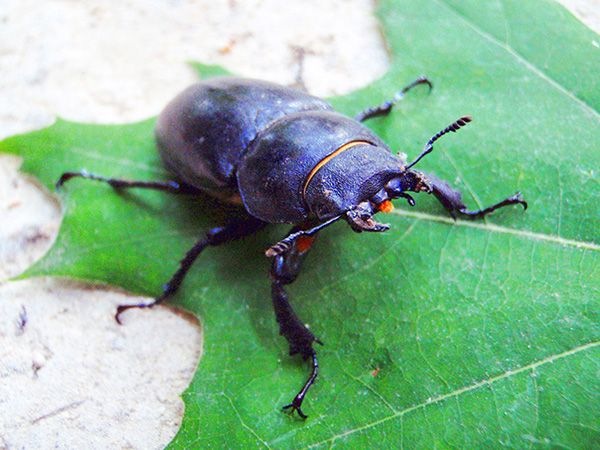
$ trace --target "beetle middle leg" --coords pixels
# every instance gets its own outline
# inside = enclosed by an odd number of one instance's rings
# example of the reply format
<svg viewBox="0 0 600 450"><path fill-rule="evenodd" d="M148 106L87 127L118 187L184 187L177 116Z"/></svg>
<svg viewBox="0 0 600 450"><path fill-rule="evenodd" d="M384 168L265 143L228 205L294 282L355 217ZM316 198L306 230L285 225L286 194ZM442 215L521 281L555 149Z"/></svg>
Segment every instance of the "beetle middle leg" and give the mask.
<svg viewBox="0 0 600 450"><path fill-rule="evenodd" d="M354 119L360 122L363 122L374 117L385 116L390 113L394 105L399 101L403 99L405 94L410 90L415 87L422 84L428 84L430 92L433 86L431 82L426 76L421 76L395 94L393 98L377 106L368 108L359 113Z"/></svg>
<svg viewBox="0 0 600 450"><path fill-rule="evenodd" d="M289 344L289 355L300 354L304 360L311 360L312 368L310 376L290 404L284 406L283 410L297 411L304 420L307 416L302 411L301 406L307 392L314 382L318 374L318 363L316 352L313 348L313 342L323 345L300 319L295 312L289 302L284 286L291 283L297 278L304 260L315 238L315 234L311 236L303 236L295 241L289 250L274 257L271 270L272 290L272 301L281 336L285 337Z"/></svg>
<svg viewBox="0 0 600 450"><path fill-rule="evenodd" d="M224 226L214 228L208 231L204 237L197 241L180 262L180 267L163 287L163 293L150 303L144 303L124 305L119 305L114 318L121 325L120 315L125 311L132 308L150 308L159 304L177 292L189 270L197 258L204 249L210 246L216 246L251 235L266 226L266 223L250 216L246 218L234 221Z"/></svg>
<svg viewBox="0 0 600 450"><path fill-rule="evenodd" d="M525 210L528 206L526 201L522 199L521 194L518 192L514 195L490 206L479 210L469 210L463 202L461 192L452 188L448 183L432 175L427 174L425 176L431 188L431 193L435 196L454 219L459 215L468 218L481 218L498 209L509 205L518 204L522 205Z"/></svg>
<svg viewBox="0 0 600 450"><path fill-rule="evenodd" d="M97 175L82 170L78 172L64 172L54 186L58 189L63 186L65 182L77 177L87 179L104 182L116 189L133 188L141 188L158 190L178 194L196 194L202 192L198 189L185 183L173 181L140 181L120 179L111 178Z"/></svg>

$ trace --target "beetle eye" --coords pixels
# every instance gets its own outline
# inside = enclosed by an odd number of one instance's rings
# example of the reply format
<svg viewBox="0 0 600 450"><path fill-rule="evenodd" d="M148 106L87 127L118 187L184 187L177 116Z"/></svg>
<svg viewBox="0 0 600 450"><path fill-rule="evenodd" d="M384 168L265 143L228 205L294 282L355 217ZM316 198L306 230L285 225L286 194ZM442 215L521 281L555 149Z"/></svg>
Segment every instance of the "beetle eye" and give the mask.
<svg viewBox="0 0 600 450"><path fill-rule="evenodd" d="M402 186L402 182L400 178L398 177L399 178L394 178L389 181L385 186L385 190L390 197L394 198L400 196L398 195L404 191L404 190Z"/></svg>

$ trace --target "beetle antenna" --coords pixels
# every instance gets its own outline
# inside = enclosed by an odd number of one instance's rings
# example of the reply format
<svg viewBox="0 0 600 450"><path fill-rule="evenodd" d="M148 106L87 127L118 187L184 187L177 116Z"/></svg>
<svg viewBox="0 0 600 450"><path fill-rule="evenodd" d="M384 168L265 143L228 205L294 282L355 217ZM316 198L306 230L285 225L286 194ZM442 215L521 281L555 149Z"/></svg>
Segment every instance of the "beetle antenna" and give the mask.
<svg viewBox="0 0 600 450"><path fill-rule="evenodd" d="M463 116L433 136L429 140L426 144L422 153L411 163L404 170L408 170L419 162L422 158L433 150L433 143L441 137L446 134L450 132L455 132L466 125L468 123L472 121L472 116Z"/></svg>

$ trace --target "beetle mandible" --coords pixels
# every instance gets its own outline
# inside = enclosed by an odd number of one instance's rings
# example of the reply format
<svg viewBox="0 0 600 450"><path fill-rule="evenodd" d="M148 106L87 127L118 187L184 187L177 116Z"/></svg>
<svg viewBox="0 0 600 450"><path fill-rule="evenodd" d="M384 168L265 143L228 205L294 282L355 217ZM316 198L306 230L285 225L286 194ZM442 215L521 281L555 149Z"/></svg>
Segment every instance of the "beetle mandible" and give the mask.
<svg viewBox="0 0 600 450"><path fill-rule="evenodd" d="M335 112L330 104L301 90L262 81L228 77L208 79L189 87L170 102L159 116L155 131L158 150L167 169L177 181L135 181L107 178L83 171L64 173L57 182L57 188L75 176L106 182L116 189L145 188L175 193L196 194L206 192L225 202L237 204L246 209L245 217L212 229L191 248L180 262L180 267L164 286L163 291L151 304L119 305L115 317L120 324L120 315L127 309L153 307L175 293L195 260L206 247L219 245L254 233L268 224L283 223L295 224L289 234L265 252L272 260L270 273L273 305L280 332L288 341L290 355L298 354L312 363L312 370L301 390L284 409L306 418L301 408L306 393L317 377L318 363L314 343L322 344L293 311L284 287L296 279L306 256L318 232L343 218L355 232L385 232L390 226L376 222L373 217L377 212L390 212L392 199L404 198L412 207L416 203L409 192L433 193L452 217L480 218L506 205L521 204L526 210L527 204L518 193L484 209L473 211L467 209L459 192L437 177L412 169L432 149L434 142L447 133L456 131L472 120L467 116L460 118L430 138L420 155L407 164L403 157L394 155L388 146L362 122L375 117L387 115L406 92L418 85L433 86L426 77L420 77L397 93L393 99L359 113L354 119Z"/></svg>

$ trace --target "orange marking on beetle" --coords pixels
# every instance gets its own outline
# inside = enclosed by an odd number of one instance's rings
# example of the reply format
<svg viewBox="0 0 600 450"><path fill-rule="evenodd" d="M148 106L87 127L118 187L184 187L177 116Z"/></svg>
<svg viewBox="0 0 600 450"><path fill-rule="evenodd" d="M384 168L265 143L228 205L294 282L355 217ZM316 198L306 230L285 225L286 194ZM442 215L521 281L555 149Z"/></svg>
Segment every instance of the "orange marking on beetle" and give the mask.
<svg viewBox="0 0 600 450"><path fill-rule="evenodd" d="M320 169L329 161L343 152L355 146L363 144L369 145L373 145L371 142L363 140L355 140L346 143L325 157L311 170L306 179L303 186L302 191L302 196L304 200L308 187L313 178Z"/></svg>
<svg viewBox="0 0 600 450"><path fill-rule="evenodd" d="M296 241L296 245L299 252L303 253L309 250L311 247L315 239L315 237L311 236L300 236Z"/></svg>
<svg viewBox="0 0 600 450"><path fill-rule="evenodd" d="M385 213L389 213L393 211L394 207L391 201L390 200L386 200L384 201L378 205L378 210L381 212Z"/></svg>

